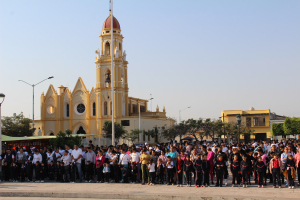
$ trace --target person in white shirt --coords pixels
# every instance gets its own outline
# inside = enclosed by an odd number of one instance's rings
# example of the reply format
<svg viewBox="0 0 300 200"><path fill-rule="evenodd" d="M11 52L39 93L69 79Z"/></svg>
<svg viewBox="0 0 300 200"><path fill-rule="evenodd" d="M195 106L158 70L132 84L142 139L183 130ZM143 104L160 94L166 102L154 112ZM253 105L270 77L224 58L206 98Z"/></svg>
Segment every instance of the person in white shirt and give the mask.
<svg viewBox="0 0 300 200"><path fill-rule="evenodd" d="M41 164L42 160L42 156L36 148L34 155L33 154L33 159L32 163L35 164L38 160Z"/></svg>
<svg viewBox="0 0 300 200"><path fill-rule="evenodd" d="M52 160L53 162L53 156L52 149L48 149L47 154L47 161L48 167L50 164Z"/></svg>
<svg viewBox="0 0 300 200"><path fill-rule="evenodd" d="M65 145L65 148L68 152L70 156L70 158L69 162L72 162L72 149L67 145Z"/></svg>
<svg viewBox="0 0 300 200"><path fill-rule="evenodd" d="M65 175L64 175L66 180L69 180L70 179L69 175L71 174L69 174L70 156L67 150L65 150L63 156L61 157L61 161L63 161L64 165L64 169Z"/></svg>
<svg viewBox="0 0 300 200"><path fill-rule="evenodd" d="M150 184L150 185L154 185L155 181L155 170L156 172L155 167L155 162L154 164L153 159L150 159L150 164L149 162L148 167L150 175L150 181L151 179Z"/></svg>
<svg viewBox="0 0 300 200"><path fill-rule="evenodd" d="M130 153L131 159L130 163L131 161L131 163L135 162L138 170L138 174L137 176L139 181L141 180L140 173L141 164L140 161L140 154L141 153L137 152L136 148L133 148L132 151L131 155Z"/></svg>
<svg viewBox="0 0 300 200"><path fill-rule="evenodd" d="M79 181L82 182L82 175L81 164L82 150L77 146L79 145L74 145L74 151L73 149L71 154L72 158L76 165L76 167L78 171L79 177Z"/></svg>
<svg viewBox="0 0 300 200"><path fill-rule="evenodd" d="M54 151L56 152L54 153L56 158L55 165L56 163L57 162L61 162L61 158L64 153L65 152L61 153L60 152L58 148Z"/></svg>
<svg viewBox="0 0 300 200"><path fill-rule="evenodd" d="M122 168L126 167L128 170L128 164L131 159L130 155L126 154L125 150L123 149L122 148L121 153L119 159L119 164L121 167ZM124 175L123 169L122 171L122 177L123 178L123 173ZM122 179L121 182L122 184L123 180L123 179Z"/></svg>

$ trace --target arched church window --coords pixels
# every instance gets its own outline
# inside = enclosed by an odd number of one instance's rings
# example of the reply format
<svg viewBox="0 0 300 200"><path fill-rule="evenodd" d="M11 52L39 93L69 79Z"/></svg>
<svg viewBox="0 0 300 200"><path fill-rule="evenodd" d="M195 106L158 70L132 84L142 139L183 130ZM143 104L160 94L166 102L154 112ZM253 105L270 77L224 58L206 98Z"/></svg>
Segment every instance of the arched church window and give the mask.
<svg viewBox="0 0 300 200"><path fill-rule="evenodd" d="M95 102L93 102L92 109L92 115L95 116L96 116L96 106Z"/></svg>
<svg viewBox="0 0 300 200"><path fill-rule="evenodd" d="M86 134L86 133L82 126L80 126L77 132L77 134Z"/></svg>
<svg viewBox="0 0 300 200"><path fill-rule="evenodd" d="M107 102L105 100L104 105L104 115L107 115L107 109L108 111L107 106Z"/></svg>
<svg viewBox="0 0 300 200"><path fill-rule="evenodd" d="M54 133L51 132L49 135L52 136L54 136Z"/></svg>
<svg viewBox="0 0 300 200"><path fill-rule="evenodd" d="M66 104L66 108L65 109L66 113L66 117L69 117L69 104Z"/></svg>
<svg viewBox="0 0 300 200"><path fill-rule="evenodd" d="M106 42L105 47L105 55L110 55L110 43L108 42Z"/></svg>
<svg viewBox="0 0 300 200"><path fill-rule="evenodd" d="M122 55L122 45L123 44L119 43L119 51L120 53L118 54Z"/></svg>

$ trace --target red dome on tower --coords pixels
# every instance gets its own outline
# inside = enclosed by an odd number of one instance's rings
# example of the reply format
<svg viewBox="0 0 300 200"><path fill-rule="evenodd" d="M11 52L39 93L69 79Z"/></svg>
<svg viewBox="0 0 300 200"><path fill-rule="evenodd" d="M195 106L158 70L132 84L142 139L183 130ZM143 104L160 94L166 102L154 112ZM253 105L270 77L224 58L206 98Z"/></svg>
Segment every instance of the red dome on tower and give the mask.
<svg viewBox="0 0 300 200"><path fill-rule="evenodd" d="M111 15L107 16L109 17L104 21L103 28L101 29L110 29L111 27ZM121 31L120 26L120 25L118 21L114 16L113 18L113 28L120 29Z"/></svg>

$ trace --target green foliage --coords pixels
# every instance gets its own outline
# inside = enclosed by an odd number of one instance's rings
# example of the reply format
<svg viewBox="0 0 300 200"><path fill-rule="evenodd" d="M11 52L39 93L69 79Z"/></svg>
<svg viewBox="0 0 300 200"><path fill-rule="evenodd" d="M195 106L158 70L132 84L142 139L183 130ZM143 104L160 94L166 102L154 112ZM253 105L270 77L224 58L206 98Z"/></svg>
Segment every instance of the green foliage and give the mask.
<svg viewBox="0 0 300 200"><path fill-rule="evenodd" d="M126 133L127 132L124 128L120 123L115 122L114 124L115 130L115 141L117 145L119 143L119 139L123 137ZM110 121L105 121L104 124L103 129L102 129L104 132L103 136L106 138L112 138L112 122Z"/></svg>
<svg viewBox="0 0 300 200"><path fill-rule="evenodd" d="M35 129L32 129L32 127L30 123L32 123L32 120L28 118L25 118L22 112L18 115L17 115L14 113L12 117L10 117L4 116L2 119L2 132L4 135L17 137L28 136L33 136L33 133Z"/></svg>
<svg viewBox="0 0 300 200"><path fill-rule="evenodd" d="M166 130L165 126L161 127L154 127L153 129L146 132L145 131L145 135L149 136L149 135L153 138L155 138L155 142L159 142L160 141L165 137L164 133Z"/></svg>
<svg viewBox="0 0 300 200"><path fill-rule="evenodd" d="M50 144L54 147L64 147L66 145L70 146L72 149L75 144L79 146L82 144L82 139L78 136L73 136L69 133L72 133L72 131L68 129L67 128L66 133L64 133L60 131L56 136L56 138L54 138L50 139Z"/></svg>
<svg viewBox="0 0 300 200"><path fill-rule="evenodd" d="M142 132L138 129L133 129L135 130L131 130L131 131L126 133L124 136L124 138L131 141L132 143L133 144L135 140L137 140L139 138L139 134Z"/></svg>
<svg viewBox="0 0 300 200"><path fill-rule="evenodd" d="M285 135L293 135L300 134L300 118L292 117L294 118L287 118L285 119L283 127Z"/></svg>
<svg viewBox="0 0 300 200"><path fill-rule="evenodd" d="M271 135L274 136L281 136L285 135L284 128L284 124L282 123L272 123L271 126Z"/></svg>

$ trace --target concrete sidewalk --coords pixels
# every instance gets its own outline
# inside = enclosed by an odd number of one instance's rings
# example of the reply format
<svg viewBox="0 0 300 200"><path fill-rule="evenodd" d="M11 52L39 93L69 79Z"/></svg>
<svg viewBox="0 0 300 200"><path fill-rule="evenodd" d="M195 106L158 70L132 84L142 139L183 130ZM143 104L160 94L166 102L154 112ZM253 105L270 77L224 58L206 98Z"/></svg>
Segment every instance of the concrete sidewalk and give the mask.
<svg viewBox="0 0 300 200"><path fill-rule="evenodd" d="M161 185L156 185L152 186L136 184L104 183L25 183L0 182L0 197L40 197L63 198L86 198L109 199L134 199L165 200L169 200L196 199L194 198L207 200L218 199L240 199L238 200L247 199L274 199L278 200L289 199L300 199L300 189L277 188L275 189L271 187L265 188L257 188L257 186L250 186L247 188L229 187L208 187L204 188L186 187L181 187Z"/></svg>

